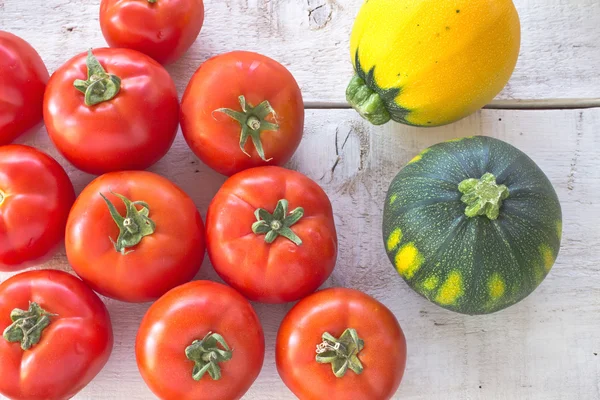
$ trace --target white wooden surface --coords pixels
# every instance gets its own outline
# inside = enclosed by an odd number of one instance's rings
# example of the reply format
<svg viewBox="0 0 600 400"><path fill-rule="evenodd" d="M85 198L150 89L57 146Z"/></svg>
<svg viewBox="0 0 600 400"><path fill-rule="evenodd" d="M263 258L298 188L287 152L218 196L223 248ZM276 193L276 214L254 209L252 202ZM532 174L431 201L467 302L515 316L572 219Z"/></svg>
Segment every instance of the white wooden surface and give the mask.
<svg viewBox="0 0 600 400"><path fill-rule="evenodd" d="M169 68L181 94L196 67L209 56L235 49L256 50L278 59L294 73L309 105L322 107L307 111L305 137L289 167L299 170L320 183L332 198L340 240L340 253L336 270L325 286L347 286L361 289L382 301L397 315L407 337L409 351L406 375L395 399L540 399L600 400L600 201L600 109L527 111L485 110L450 126L425 130L390 124L376 129L367 125L352 110L330 109L343 101L346 82L351 74L348 50L348 35L361 0L206 0L206 22L199 40L184 58ZM384 253L380 231L382 206L387 186L399 169L420 150L439 141L474 134L490 135L508 141L528 153L550 177L561 199L564 217L563 246L555 267L540 288L523 302L500 313L481 317L467 317L440 309L412 292L396 274ZM515 0L522 19L523 39L521 55L514 77L500 97L506 107L521 108L519 99L600 98L600 3L596 0ZM11 31L33 43L52 72L68 58L88 48L105 45L97 23L98 0L0 0L0 29ZM115 348L108 365L76 399L153 399L136 369L133 345L139 322L149 305L132 305L106 299L114 324ZM180 134L170 153L151 170L171 178L193 197L202 214L224 178L209 170L192 155ZM265 329L267 350L263 371L244 399L251 400L282 400L295 398L280 381L274 363L274 348L277 326L291 305L255 305ZM48 140L44 129L20 141L42 148L60 160L70 174L79 193L92 178L65 163ZM42 268L70 269L62 252ZM218 279L207 260L197 278ZM552 107L575 106L571 100L548 105ZM10 274L0 274L1 281Z"/></svg>
<svg viewBox="0 0 600 400"><path fill-rule="evenodd" d="M344 101L346 86L352 74L348 41L353 21L363 0L205 0L206 10L205 23L199 39L184 58L168 68L182 93L190 77L201 62L213 55L236 49L257 51L273 57L288 67L300 83L306 101ZM500 98L505 99L573 98L600 97L600 84L597 69L600 64L600 2L596 0L513 0L521 16L522 30L522 42L520 58L515 73ZM52 71L72 56L91 47L106 46L98 22L99 0L0 0L0 29L8 30L26 39L37 49Z"/></svg>

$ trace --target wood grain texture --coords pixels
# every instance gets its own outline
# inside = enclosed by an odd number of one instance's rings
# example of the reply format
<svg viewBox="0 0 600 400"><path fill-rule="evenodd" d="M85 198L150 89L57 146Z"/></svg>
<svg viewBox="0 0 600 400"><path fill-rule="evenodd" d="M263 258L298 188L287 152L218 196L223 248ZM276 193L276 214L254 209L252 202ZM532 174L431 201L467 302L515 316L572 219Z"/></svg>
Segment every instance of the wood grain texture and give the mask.
<svg viewBox="0 0 600 400"><path fill-rule="evenodd" d="M198 40L183 58L168 68L181 94L192 74L203 61L217 54L237 49L258 51L274 58L290 69L300 84L306 101L310 103L324 101L345 102L345 88L352 74L349 50L349 37L354 18L363 0L205 0L206 10L205 24ZM522 44L519 61L513 77L499 98L507 100L516 99L570 98L597 98L600 91L600 81L596 70L600 62L600 3L596 0L514 0L521 17L522 33ZM98 22L99 0L0 0L0 27L26 39L38 50L52 72L73 56L90 48L106 46Z"/></svg>
<svg viewBox="0 0 600 400"><path fill-rule="evenodd" d="M358 288L382 301L395 313L406 334L409 352L405 379L395 399L529 399L540 400L579 399L600 399L600 269L597 262L600 257L600 206L596 200L600 189L600 110L527 111L484 110L471 117L445 128L421 129L392 124L379 128L370 127L351 110L309 110L303 142L288 167L301 171L320 184L332 199L339 234L340 252L337 267L325 286L342 286ZM381 235L382 209L387 188L393 177L405 163L424 148L448 138L486 134L509 142L529 154L547 174L555 186L563 207L564 223L563 245L557 263L540 288L524 301L500 313L479 317L470 317L449 312L431 304L410 290L393 269L386 256ZM115 348L108 365L76 399L153 399L136 369L133 344L139 323L148 305L132 305L106 299L114 323ZM203 216L211 199L225 179L197 161L179 134L173 149L152 170L171 178L193 197ZM245 398L249 400L294 399L279 378L274 363L274 347L278 324L292 305L256 305L256 309L265 328L267 349L263 371ZM68 165L53 147L43 129L22 141L47 151L66 167L79 193L92 178ZM63 251L43 267L69 270ZM218 279L206 260L197 279ZM1 281L10 274L0 274Z"/></svg>
<svg viewBox="0 0 600 400"><path fill-rule="evenodd" d="M377 128L370 127L351 110L307 110L305 138L289 167L301 171L322 185L332 199L339 233L340 253L336 270L325 286L352 286L375 296L396 314L407 336L409 351L405 380L395 398L410 399L560 400L564 399L595 400L600 399L600 248L600 203L600 109L544 111L485 110L450 126L425 130L392 124ZM421 149L445 139L476 134L490 135L509 142L528 153L550 177L562 202L564 219L563 246L556 265L542 286L523 302L500 313L482 317L466 317L438 308L411 291L389 264L381 239L381 214L386 189L396 172ZM206 0L206 21L199 40L182 60L168 67L181 94L195 69L210 56L236 49L256 50L279 60L292 71L301 86L307 103L323 106L343 103L346 83L352 73L348 45L349 31L362 0ZM511 82L499 97L508 108L514 99L597 98L600 90L597 68L600 62L600 2L593 0L514 0L521 15L523 38L520 60ZM0 0L0 28L25 38L38 50L52 72L76 53L105 44L98 25L98 0ZM133 305L105 299L113 320L116 346L107 367L76 399L110 399L137 400L153 398L136 369L133 345L139 322L149 305ZM192 155L180 134L168 155L150 170L170 178L192 196L203 216L211 199L225 178L209 170ZM245 400L282 400L294 398L279 379L274 362L274 345L278 324L292 305L255 305L265 329L267 346L264 369ZM79 193L93 177L70 167L50 143L44 129L20 141L43 149L58 159L66 168ZM57 268L70 271L63 250L42 268ZM218 280L207 260L197 278ZM0 274L1 282L11 274Z"/></svg>

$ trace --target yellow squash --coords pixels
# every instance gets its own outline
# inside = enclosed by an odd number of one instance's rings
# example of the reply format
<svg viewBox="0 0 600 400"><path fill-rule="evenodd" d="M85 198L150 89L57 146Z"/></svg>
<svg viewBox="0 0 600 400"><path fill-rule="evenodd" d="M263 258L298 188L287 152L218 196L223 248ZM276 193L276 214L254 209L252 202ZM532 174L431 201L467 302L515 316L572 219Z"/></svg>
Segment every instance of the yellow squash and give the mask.
<svg viewBox="0 0 600 400"><path fill-rule="evenodd" d="M391 120L415 126L439 126L459 120L478 110L495 97L507 83L515 67L520 47L520 24L518 14L511 0L366 0L356 19L351 38L351 54L356 74L347 89L347 101L365 118L377 126Z"/></svg>

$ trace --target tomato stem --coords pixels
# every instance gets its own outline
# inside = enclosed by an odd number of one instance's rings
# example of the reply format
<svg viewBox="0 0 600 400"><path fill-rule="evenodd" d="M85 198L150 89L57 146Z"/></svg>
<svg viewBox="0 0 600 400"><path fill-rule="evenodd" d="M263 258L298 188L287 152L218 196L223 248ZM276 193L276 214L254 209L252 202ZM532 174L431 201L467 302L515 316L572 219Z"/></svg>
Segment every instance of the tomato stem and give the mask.
<svg viewBox="0 0 600 400"><path fill-rule="evenodd" d="M143 237L151 235L155 232L156 225L149 217L149 205L142 201L131 201L122 195L111 192L111 193L121 199L126 207L126 217L121 216L112 202L110 202L101 192L100 194L108 206L111 216L118 227L120 232L116 241L109 237L114 246L115 250L125 255L132 251L126 252L127 248L135 246L140 243ZM138 204L142 207L140 210L136 209Z"/></svg>
<svg viewBox="0 0 600 400"><path fill-rule="evenodd" d="M261 122L257 117L252 115L253 116L248 117L247 121L246 122L247 126L252 130L259 130L260 128Z"/></svg>
<svg viewBox="0 0 600 400"><path fill-rule="evenodd" d="M3 333L3 338L9 342L20 342L22 350L28 350L40 341L43 330L51 323L50 317L56 316L56 314L52 314L44 310L36 302L30 302L28 311L16 308L11 311L10 319L14 322L6 328Z"/></svg>
<svg viewBox="0 0 600 400"><path fill-rule="evenodd" d="M316 352L316 361L323 364L330 363L334 374L337 378L343 377L349 369L357 374L361 374L364 368L358 357L358 353L364 348L364 341L358 335L356 329L348 328L342 334L339 338L336 338L328 332L323 333L322 338L323 342L317 345Z"/></svg>
<svg viewBox="0 0 600 400"><path fill-rule="evenodd" d="M149 3L152 4L156 3L158 1L156 0L148 0Z"/></svg>
<svg viewBox="0 0 600 400"><path fill-rule="evenodd" d="M112 99L119 93L121 86L121 79L114 75L107 73L99 62L95 57L90 49L88 52L86 63L88 70L88 79L85 81L78 79L73 82L76 89L85 94L85 104L88 106L93 106Z"/></svg>
<svg viewBox="0 0 600 400"><path fill-rule="evenodd" d="M252 231L256 234L265 234L265 242L272 244L279 235L288 239L298 246L302 244L302 240L292 231L291 226L298 222L304 216L304 209L300 207L296 208L288 214L288 201L282 198L278 203L272 215L264 209L260 208L255 211L257 221L252 224Z"/></svg>
<svg viewBox="0 0 600 400"><path fill-rule="evenodd" d="M5 195L0 189L0 205L4 202L5 196Z"/></svg>
<svg viewBox="0 0 600 400"><path fill-rule="evenodd" d="M465 215L470 218L480 215L484 215L491 220L496 220L499 215L499 211L501 207L502 201L509 197L509 189L504 185L497 185L495 176L490 173L486 173L479 179L468 179L464 180L459 184L458 189L463 195L460 200L467 205L465 209Z"/></svg>
<svg viewBox="0 0 600 400"><path fill-rule="evenodd" d="M214 380L219 380L221 377L221 369L219 363L229 361L232 357L232 351L223 337L217 333L210 332L201 340L195 340L185 350L186 358L195 363L192 372L192 376L194 380L198 381L208 372L209 376Z"/></svg>
<svg viewBox="0 0 600 400"><path fill-rule="evenodd" d="M243 153L250 157L252 156L246 152L245 148L248 138L251 138L253 144L257 152L261 159L267 162L272 160L272 158L266 159L262 143L260 136L263 131L277 131L280 126L265 119L271 114L276 118L276 114L267 99L255 107L246 102L245 96L241 95L238 99L240 103L242 112L226 108L221 108L214 111L217 112L222 112L238 122L241 126L241 130L239 146Z"/></svg>
<svg viewBox="0 0 600 400"><path fill-rule="evenodd" d="M381 125L387 123L391 118L391 116L385 105L383 100L380 95L367 86L366 82L356 74L351 80L346 91L346 97L349 104L364 118L375 125Z"/></svg>

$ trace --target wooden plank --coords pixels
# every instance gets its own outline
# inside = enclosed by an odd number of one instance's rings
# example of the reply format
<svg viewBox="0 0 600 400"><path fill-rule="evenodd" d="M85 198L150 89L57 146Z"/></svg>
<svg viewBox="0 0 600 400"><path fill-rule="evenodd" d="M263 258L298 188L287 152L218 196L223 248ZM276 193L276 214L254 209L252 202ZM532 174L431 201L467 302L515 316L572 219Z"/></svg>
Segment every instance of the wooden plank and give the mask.
<svg viewBox="0 0 600 400"><path fill-rule="evenodd" d="M206 22L200 37L191 50L182 60L169 67L181 94L197 67L210 56L237 49L258 51L277 59L290 69L299 82L307 102L344 102L346 85L352 74L348 41L354 18L363 0L206 0ZM520 58L513 77L499 98L504 100L558 98L597 98L600 91L597 68L600 63L600 2L593 0L514 0L522 20L522 46ZM78 0L27 0L0 0L0 27L25 38L38 50L52 72L73 56L91 47L106 46L98 24L98 1Z"/></svg>
<svg viewBox="0 0 600 400"><path fill-rule="evenodd" d="M421 129L392 124L377 128L367 125L352 110L308 110L304 140L289 166L306 174L325 188L333 203L339 235L340 253L336 270L325 286L354 287L378 298L396 314L407 336L409 354L405 379L395 399L445 399L521 399L544 400L600 398L600 270L597 261L600 257L600 205L597 201L600 185L600 110L526 111L484 110L462 121L444 128ZM555 186L562 204L564 217L563 246L555 267L540 288L523 302L502 312L488 316L470 317L449 312L431 304L410 290L390 265L384 250L381 235L381 216L385 193L392 178L407 161L427 146L453 137L485 134L510 142L530 155L547 174ZM134 353L134 341L139 323L148 305L133 305L105 299L112 316L115 334L115 347L108 365L76 399L147 399L153 397L138 374ZM179 134L173 149L152 170L172 179L193 197L203 216L210 200L225 179L200 163L191 153ZM281 400L294 398L278 377L274 362L274 348L278 324L292 305L255 305L266 332L266 358L262 373L245 398L249 400ZM48 151L66 167L79 193L92 177L68 166L53 147L43 129L22 141ZM63 251L43 267L70 271ZM197 279L218 279L209 263L205 261ZM0 282L11 274L0 274Z"/></svg>
<svg viewBox="0 0 600 400"><path fill-rule="evenodd" d="M597 358L600 336L594 333L600 326L600 281L598 259L600 208L595 200L600 190L600 138L596 135L600 124L600 110L546 111L483 111L468 119L444 128L427 130L390 124L382 128L371 128L349 111L314 112L302 148L293 165L321 183L333 198L342 245L337 269L330 284L361 288L385 302L397 315L407 334L409 358L405 379L397 398L408 399L600 399L600 365ZM547 174L555 186L563 207L564 221L563 247L557 263L548 278L534 294L521 303L501 313L480 317L467 317L447 312L428 303L410 290L395 274L383 249L380 226L384 196L390 181L405 163L423 149L435 143L456 137L485 134L510 142L529 154ZM307 164L304 159L319 161Z"/></svg>
<svg viewBox="0 0 600 400"><path fill-rule="evenodd" d="M504 100L500 99L494 100L482 108L487 109L522 110L543 110L574 109L600 108L600 98L565 98L563 99L531 99L527 100L519 99L508 99ZM310 101L305 103L305 108L312 109L349 109L352 107L345 101Z"/></svg>

